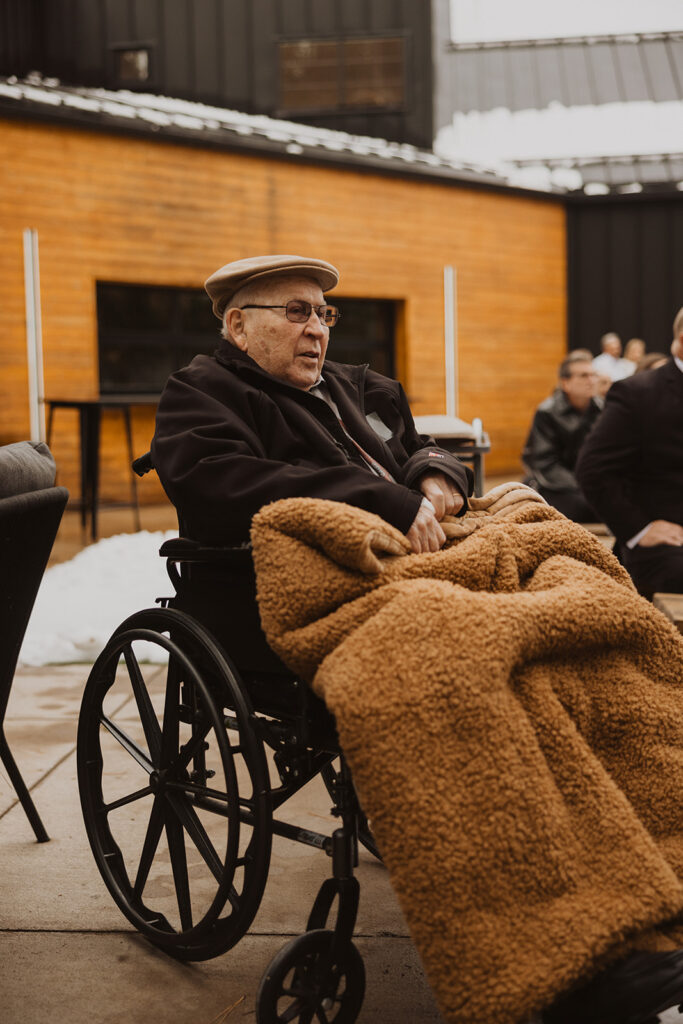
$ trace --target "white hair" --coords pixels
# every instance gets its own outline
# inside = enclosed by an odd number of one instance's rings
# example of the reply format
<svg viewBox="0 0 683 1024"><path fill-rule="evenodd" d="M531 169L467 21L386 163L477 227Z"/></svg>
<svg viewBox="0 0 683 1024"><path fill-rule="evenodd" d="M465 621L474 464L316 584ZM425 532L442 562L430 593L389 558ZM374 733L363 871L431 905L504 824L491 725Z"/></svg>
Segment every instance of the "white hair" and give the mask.
<svg viewBox="0 0 683 1024"><path fill-rule="evenodd" d="M227 305L222 318L221 336L232 343L233 339L227 325L227 315L230 309L248 304L262 299L264 287L269 283L269 279L262 281L253 281L246 284L233 295Z"/></svg>

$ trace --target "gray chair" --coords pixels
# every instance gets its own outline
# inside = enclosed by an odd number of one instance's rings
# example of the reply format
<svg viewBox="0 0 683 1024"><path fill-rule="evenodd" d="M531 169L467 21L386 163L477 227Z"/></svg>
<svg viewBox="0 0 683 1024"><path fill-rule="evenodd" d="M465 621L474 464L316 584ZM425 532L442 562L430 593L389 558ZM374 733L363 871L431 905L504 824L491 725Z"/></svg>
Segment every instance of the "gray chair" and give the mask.
<svg viewBox="0 0 683 1024"><path fill-rule="evenodd" d="M2 642L0 646L0 758L39 842L48 841L48 836L9 748L4 730L4 721L20 649L39 587L68 497L66 488L51 486L55 476L54 460L45 445L21 442L0 448L0 568L2 583L0 590L0 617ZM16 488L21 493L10 493Z"/></svg>

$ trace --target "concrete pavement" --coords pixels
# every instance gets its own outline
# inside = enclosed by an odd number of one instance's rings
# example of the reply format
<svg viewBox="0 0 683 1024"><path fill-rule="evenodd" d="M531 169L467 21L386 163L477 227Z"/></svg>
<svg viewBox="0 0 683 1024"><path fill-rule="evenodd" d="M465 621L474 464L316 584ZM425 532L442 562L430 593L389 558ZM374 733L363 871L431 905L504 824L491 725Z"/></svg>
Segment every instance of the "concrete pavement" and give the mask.
<svg viewBox="0 0 683 1024"><path fill-rule="evenodd" d="M291 936L302 932L320 882L330 874L330 861L322 852L275 837L268 884L260 909L250 931L233 950L210 962L179 964L147 943L122 916L99 877L84 831L77 788L75 752L78 710L88 664L19 670L15 679L6 722L7 739L52 841L39 845L4 773L0 767L0 960L2 967L0 1018L4 1024L22 1024L46 1020L63 1024L219 1024L255 1020L254 1001L260 979L272 957ZM361 897L355 940L365 962L368 989L358 1024L439 1024L441 1019L383 867L363 850L358 873ZM321 832L333 831L328 795L317 779L287 804L298 823Z"/></svg>
<svg viewBox="0 0 683 1024"><path fill-rule="evenodd" d="M52 840L40 845L0 766L0 1020L5 1024L27 1024L47 1020L60 1024L228 1024L255 1020L254 1001L259 982L272 957L291 936L301 934L320 882L330 874L330 862L322 852L275 837L268 883L259 912L248 934L230 952L205 963L182 964L159 952L131 928L105 889L90 851L82 821L76 777L76 727L81 695L90 665L73 665L19 670L15 679L6 722L7 739ZM355 941L365 962L367 990L358 1024L443 1024L383 866L362 849L359 870L361 897ZM328 795L317 779L286 805L296 823L321 832L333 831ZM660 1017L662 1024L683 1024L683 1016L672 1009Z"/></svg>

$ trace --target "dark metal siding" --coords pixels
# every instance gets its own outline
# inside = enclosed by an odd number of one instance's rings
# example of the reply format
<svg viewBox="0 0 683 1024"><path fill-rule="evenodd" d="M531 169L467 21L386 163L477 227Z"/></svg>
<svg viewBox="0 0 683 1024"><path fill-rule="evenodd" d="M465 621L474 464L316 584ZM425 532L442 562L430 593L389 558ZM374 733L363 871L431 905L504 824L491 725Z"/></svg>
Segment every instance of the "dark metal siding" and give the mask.
<svg viewBox="0 0 683 1024"><path fill-rule="evenodd" d="M431 4L423 0L195 0L28 0L0 0L0 73L23 75L32 68L59 78L67 84L121 88L114 75L116 47L150 47L150 78L138 88L259 114L278 116L278 40L339 39L351 36L398 34L406 38L406 103L401 111L364 110L335 112L294 118L317 125L432 147ZM44 29L45 48L40 56L34 44L29 58L26 54L31 34L24 24L35 9L38 26Z"/></svg>
<svg viewBox="0 0 683 1024"><path fill-rule="evenodd" d="M633 336L642 337L650 350L669 353L674 315L683 304L683 197L659 199L621 197L617 200L594 200L570 202L568 208L568 280L569 348L586 347L598 353L601 334L614 330L625 340Z"/></svg>
<svg viewBox="0 0 683 1024"><path fill-rule="evenodd" d="M39 67L42 59L40 24L37 15L38 0L0 0L0 74L22 76Z"/></svg>

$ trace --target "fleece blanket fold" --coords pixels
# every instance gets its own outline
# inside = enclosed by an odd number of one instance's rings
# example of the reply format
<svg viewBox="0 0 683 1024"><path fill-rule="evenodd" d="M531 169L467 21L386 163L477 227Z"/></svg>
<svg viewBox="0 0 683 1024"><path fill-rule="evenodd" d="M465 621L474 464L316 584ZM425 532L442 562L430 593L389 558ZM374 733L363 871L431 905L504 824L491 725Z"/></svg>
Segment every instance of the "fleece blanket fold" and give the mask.
<svg viewBox="0 0 683 1024"><path fill-rule="evenodd" d="M288 666L308 680L336 717L340 739L410 929L445 1020L459 1024L495 1019L500 1024L521 1024L561 993L631 948L667 949L683 943L683 638L653 606L638 596L621 566L594 536L560 515L527 490L508 486L486 495L466 516L447 525L452 539L438 554L410 554L405 536L376 516L340 503L294 498L266 506L254 519L252 537L260 613L268 641Z"/></svg>

